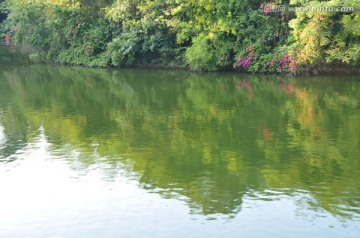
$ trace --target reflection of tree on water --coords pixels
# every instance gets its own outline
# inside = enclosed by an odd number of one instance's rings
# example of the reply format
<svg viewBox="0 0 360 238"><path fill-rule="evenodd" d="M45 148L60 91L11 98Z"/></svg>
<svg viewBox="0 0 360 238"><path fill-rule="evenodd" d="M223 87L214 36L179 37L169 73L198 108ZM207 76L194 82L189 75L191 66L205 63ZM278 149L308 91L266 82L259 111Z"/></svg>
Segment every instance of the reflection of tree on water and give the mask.
<svg viewBox="0 0 360 238"><path fill-rule="evenodd" d="M0 138L2 142L0 146L0 163L4 158L8 158L4 161L10 161L13 159L12 155L25 146L27 142L27 128L26 115L24 115L24 112L20 105L15 105L11 103L12 96L9 86L13 84L14 80L14 74L12 73L0 72L0 91L1 89L0 98L0 128L2 133L0 134L2 138Z"/></svg>
<svg viewBox="0 0 360 238"><path fill-rule="evenodd" d="M267 189L283 189L290 196L293 190L302 189L310 192L317 201L313 206L320 206L334 214L343 215L344 205L350 215L359 214L358 206L360 189L355 181L359 181L359 111L359 88L356 82L331 82L333 86L328 86L326 79L318 79L310 88L304 83L295 79L259 78L248 76L244 79L233 74L221 74L195 75L185 72L171 72L151 70L127 70L113 71L58 67L32 66L31 68L17 71L10 86L1 75L1 122L6 138L20 136L31 142L32 134L42 126L46 135L54 150L68 159L79 169L92 165L102 167L108 176L116 176L118 168L127 168L133 172L144 188L172 197L184 196L195 213L210 214L218 213L227 214L236 213L241 206L243 196L251 191L261 192ZM66 156L66 150L75 150L80 153L76 156ZM15 121L19 129L14 129L6 120ZM1 156L11 156L2 152ZM8 143L10 149L15 147Z"/></svg>

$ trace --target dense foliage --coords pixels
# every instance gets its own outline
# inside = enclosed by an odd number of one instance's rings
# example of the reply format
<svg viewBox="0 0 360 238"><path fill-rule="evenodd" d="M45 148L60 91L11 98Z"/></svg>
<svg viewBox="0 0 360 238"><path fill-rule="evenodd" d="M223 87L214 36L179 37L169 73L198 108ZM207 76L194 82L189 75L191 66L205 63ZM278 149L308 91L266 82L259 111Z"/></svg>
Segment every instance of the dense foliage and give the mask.
<svg viewBox="0 0 360 238"><path fill-rule="evenodd" d="M195 70L218 70L234 68L238 70L250 72L285 73L330 69L334 65L358 66L360 61L360 4L358 0L277 0L270 2L259 0L145 0L6 0L1 9L9 14L6 22L2 24L3 36L6 43L11 46L17 45L31 53L29 59L37 61L50 61L91 66L128 66L142 64L177 66L187 66ZM284 11L276 7L284 6ZM298 7L295 11L292 7Z"/></svg>

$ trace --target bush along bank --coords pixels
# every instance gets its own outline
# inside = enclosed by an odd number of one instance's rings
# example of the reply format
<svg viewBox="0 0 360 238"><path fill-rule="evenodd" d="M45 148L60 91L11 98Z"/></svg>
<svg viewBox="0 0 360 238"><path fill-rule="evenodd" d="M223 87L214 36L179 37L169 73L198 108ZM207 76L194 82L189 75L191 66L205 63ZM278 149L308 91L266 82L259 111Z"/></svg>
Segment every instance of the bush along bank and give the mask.
<svg viewBox="0 0 360 238"><path fill-rule="evenodd" d="M95 1L85 0L5 0L1 7L8 17L1 25L1 33L5 43L9 46L26 51L31 61L42 61L98 67L112 67L140 65L161 65L171 67L187 67L193 70L213 71L234 69L239 71L257 73L274 73L295 74L309 72L331 71L336 68L355 70L359 68L360 60L360 3L356 0L305 1L299 0L279 0L268 2L257 0L152 0L99 0Z"/></svg>

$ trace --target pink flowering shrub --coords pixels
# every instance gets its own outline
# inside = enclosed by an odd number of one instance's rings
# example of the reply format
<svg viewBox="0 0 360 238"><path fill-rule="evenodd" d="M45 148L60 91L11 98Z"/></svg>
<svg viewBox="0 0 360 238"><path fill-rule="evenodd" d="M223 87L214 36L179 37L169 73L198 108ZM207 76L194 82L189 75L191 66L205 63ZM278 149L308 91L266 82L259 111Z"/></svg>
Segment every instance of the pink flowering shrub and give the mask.
<svg viewBox="0 0 360 238"><path fill-rule="evenodd" d="M256 60L255 53L254 55L254 50L252 46L250 46L247 51L247 55L243 57L238 57L237 62L235 65L235 67L249 68L252 62L252 60Z"/></svg>
<svg viewBox="0 0 360 238"><path fill-rule="evenodd" d="M297 64L295 58L289 55L290 54L275 52L266 54L256 53L252 45L246 51L246 52L237 58L234 67L238 69L250 72L265 73L296 73L298 69Z"/></svg>
<svg viewBox="0 0 360 238"><path fill-rule="evenodd" d="M297 66L295 58L287 54L281 54L279 55L267 55L269 56L264 59L263 69L262 67L262 72L284 73L295 73L297 70Z"/></svg>
<svg viewBox="0 0 360 238"><path fill-rule="evenodd" d="M259 8L263 13L263 15L266 15L273 11L276 6L276 3L272 2L268 2L268 3L261 4L259 7Z"/></svg>

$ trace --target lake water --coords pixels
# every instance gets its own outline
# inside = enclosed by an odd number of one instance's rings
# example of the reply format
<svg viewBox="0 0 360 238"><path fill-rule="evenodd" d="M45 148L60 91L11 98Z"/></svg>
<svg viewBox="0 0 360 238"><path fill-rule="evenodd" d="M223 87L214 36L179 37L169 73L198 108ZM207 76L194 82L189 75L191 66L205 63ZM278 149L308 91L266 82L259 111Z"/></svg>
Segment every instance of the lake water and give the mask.
<svg viewBox="0 0 360 238"><path fill-rule="evenodd" d="M360 76L309 77L257 76L234 73L211 73L201 74L179 71L140 69L105 70L51 65L30 65L16 55L9 55L3 47L0 51L0 237L135 237L165 238L204 237L358 237L360 233Z"/></svg>

